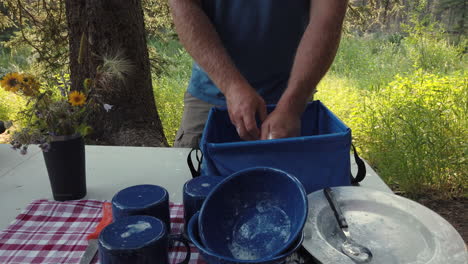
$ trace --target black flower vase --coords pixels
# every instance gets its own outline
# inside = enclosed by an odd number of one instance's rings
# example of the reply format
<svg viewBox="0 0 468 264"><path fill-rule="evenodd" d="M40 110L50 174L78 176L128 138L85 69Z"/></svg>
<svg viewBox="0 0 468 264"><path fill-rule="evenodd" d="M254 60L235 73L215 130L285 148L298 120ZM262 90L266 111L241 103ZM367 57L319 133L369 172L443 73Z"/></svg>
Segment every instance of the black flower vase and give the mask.
<svg viewBox="0 0 468 264"><path fill-rule="evenodd" d="M86 185L86 181L85 150L85 144L82 136L78 135L74 135L72 136L67 136L55 137L50 143L50 148L47 152L43 152L44 157L50 181L54 199L57 201L75 200L83 198L86 194L87 190Z"/></svg>

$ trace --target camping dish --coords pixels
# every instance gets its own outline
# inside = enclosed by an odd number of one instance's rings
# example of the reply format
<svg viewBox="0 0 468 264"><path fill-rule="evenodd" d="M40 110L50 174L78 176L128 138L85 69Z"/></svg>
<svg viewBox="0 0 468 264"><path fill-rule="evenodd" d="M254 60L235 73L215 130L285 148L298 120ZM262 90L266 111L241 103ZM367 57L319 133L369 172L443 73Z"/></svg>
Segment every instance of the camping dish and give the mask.
<svg viewBox="0 0 468 264"><path fill-rule="evenodd" d="M468 258L465 244L459 234L447 221L431 210L411 200L392 194L373 190L361 187L338 187L333 190L347 220L349 225L349 230L354 240L360 244L369 248L374 257L370 263L379 263L434 264L438 263L462 264L467 263ZM341 252L340 246L345 239L340 230L329 204L322 191L318 191L308 195L309 205L309 215L304 231L306 236L303 245L315 258L324 263L355 264L352 260Z"/></svg>

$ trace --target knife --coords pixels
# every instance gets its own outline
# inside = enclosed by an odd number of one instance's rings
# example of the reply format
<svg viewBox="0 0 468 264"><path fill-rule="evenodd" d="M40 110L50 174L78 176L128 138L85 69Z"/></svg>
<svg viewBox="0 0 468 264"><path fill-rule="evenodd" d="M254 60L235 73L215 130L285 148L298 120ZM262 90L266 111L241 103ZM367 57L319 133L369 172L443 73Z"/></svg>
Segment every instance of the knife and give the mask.
<svg viewBox="0 0 468 264"><path fill-rule="evenodd" d="M88 245L84 254L81 258L79 264L90 264L95 256L98 249L98 241L99 235L103 228L110 224L112 221L112 208L111 203L107 202L103 202L102 213L102 218L101 220L96 227L96 230L92 233L87 236L88 244Z"/></svg>

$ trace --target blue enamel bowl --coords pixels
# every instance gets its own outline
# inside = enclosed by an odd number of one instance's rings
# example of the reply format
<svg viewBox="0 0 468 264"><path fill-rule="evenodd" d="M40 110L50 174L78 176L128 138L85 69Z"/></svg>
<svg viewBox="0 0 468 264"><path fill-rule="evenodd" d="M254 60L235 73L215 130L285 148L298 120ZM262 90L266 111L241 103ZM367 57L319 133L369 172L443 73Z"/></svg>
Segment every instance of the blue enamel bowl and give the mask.
<svg viewBox="0 0 468 264"><path fill-rule="evenodd" d="M201 240L206 248L219 255L230 259L245 260L256 260L269 259L279 255L294 244L301 235L304 226L307 218L308 208L307 197L304 188L297 178L283 171L265 167L255 167L238 172L226 178L213 189L204 202L200 211L198 225Z"/></svg>
<svg viewBox="0 0 468 264"><path fill-rule="evenodd" d="M301 233L299 237L293 242L291 246L282 253L278 255L273 257L260 260L240 260L223 256L220 255L206 248L201 241L199 235L198 223L199 217L199 211L190 219L187 229L188 235L192 243L196 246L204 260L209 264L275 264L284 264L287 258L297 251L302 244L305 236Z"/></svg>

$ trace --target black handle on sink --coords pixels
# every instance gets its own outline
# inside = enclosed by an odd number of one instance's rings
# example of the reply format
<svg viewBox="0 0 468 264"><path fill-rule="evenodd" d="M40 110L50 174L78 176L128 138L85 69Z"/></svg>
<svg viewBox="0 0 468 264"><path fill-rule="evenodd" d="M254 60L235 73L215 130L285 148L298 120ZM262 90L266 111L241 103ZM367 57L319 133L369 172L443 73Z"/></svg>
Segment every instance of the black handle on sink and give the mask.
<svg viewBox="0 0 468 264"><path fill-rule="evenodd" d="M331 188L328 187L324 189L324 194L328 201L332 209L340 227L343 228L348 228L348 225L346 220L337 201Z"/></svg>

